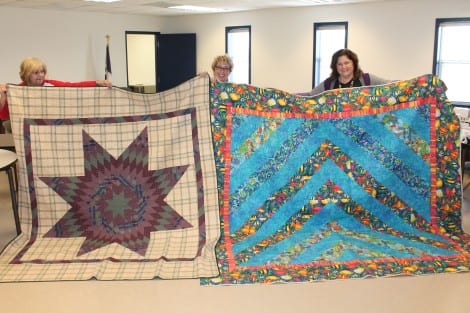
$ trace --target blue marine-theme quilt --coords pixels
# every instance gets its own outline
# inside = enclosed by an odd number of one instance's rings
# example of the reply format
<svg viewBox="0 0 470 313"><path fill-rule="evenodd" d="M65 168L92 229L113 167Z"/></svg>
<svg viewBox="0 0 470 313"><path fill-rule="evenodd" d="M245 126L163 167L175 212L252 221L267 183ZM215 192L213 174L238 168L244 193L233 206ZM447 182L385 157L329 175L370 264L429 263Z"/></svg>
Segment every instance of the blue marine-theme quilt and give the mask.
<svg viewBox="0 0 470 313"><path fill-rule="evenodd" d="M316 281L321 280L468 271L470 264L470 238L461 228L461 201L462 193L459 163L459 121L446 97L444 83L430 74L385 85L334 90L310 97L297 96L280 90L233 84L214 84L211 89L212 126L219 193L221 237L216 249L220 275L214 278L202 278L201 283L206 285Z"/></svg>

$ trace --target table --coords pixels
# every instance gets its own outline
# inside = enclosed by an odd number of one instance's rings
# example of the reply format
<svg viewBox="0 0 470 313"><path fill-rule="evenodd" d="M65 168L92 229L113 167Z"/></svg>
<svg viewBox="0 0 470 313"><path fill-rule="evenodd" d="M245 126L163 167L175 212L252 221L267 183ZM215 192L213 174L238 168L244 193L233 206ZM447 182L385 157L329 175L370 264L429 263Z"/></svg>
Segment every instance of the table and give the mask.
<svg viewBox="0 0 470 313"><path fill-rule="evenodd" d="M15 146L13 137L11 133L7 133L5 134L0 134L0 149L4 149L12 151L15 151Z"/></svg>
<svg viewBox="0 0 470 313"><path fill-rule="evenodd" d="M17 197L17 186L14 179L14 174L16 174L16 167L15 167L17 160L17 156L15 152L4 149L0 149L0 171L6 171L8 176L10 192L11 199L13 212L15 221L16 230L18 235L21 233L21 229L19 217Z"/></svg>

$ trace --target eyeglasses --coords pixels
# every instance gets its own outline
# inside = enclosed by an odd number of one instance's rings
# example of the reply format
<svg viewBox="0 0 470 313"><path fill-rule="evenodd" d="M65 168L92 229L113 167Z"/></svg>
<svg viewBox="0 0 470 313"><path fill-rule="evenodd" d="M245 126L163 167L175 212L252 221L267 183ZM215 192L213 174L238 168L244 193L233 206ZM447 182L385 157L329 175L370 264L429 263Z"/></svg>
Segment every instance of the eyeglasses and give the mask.
<svg viewBox="0 0 470 313"><path fill-rule="evenodd" d="M215 66L216 69L223 71L230 71L231 70L230 67L225 67Z"/></svg>

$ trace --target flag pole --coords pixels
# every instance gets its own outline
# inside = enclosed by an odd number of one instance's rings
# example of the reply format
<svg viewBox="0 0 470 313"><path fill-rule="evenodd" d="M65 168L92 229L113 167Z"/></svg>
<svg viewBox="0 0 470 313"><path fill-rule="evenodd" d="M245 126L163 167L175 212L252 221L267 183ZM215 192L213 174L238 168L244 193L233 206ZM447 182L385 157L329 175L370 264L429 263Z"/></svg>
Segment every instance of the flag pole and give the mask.
<svg viewBox="0 0 470 313"><path fill-rule="evenodd" d="M106 44L106 58L105 63L106 61L105 68L105 80L110 80L110 74L112 74L111 66L111 62L110 58L109 49L110 36L108 33L106 36L107 43Z"/></svg>

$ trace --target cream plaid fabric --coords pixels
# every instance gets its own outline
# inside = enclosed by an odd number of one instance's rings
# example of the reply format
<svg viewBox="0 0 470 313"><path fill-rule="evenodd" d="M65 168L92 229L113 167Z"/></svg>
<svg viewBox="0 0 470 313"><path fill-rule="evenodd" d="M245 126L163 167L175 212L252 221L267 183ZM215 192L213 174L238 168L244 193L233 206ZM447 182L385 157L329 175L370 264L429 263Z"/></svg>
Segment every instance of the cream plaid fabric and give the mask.
<svg viewBox="0 0 470 313"><path fill-rule="evenodd" d="M219 234L219 216L213 147L211 136L209 106L209 82L207 78L194 78L171 90L155 94L134 94L119 89L93 88L32 87L9 86L8 91L13 132L19 161L19 204L22 232L3 252L0 258L0 281L84 280L94 278L106 280L163 278L168 279L210 277L218 275L214 250ZM180 167L186 168L182 176L168 182L159 173L172 174L171 169ZM156 174L156 182L136 183L144 170ZM107 158L120 161L126 175L108 167ZM136 215L141 219L123 223L131 226L120 233L119 216L132 220ZM162 212L153 201L160 191L164 188L162 204L167 210ZM103 155L85 151L89 145L102 147ZM139 206L129 208L123 202L139 201ZM97 204L75 200L89 197L96 200ZM97 185L109 191L103 193L93 191ZM149 147L138 153L132 150L142 145ZM46 179L65 183L56 185L45 183ZM126 197L129 188L127 184L132 184L131 200ZM124 179L118 182L109 182L118 175ZM83 179L87 175L95 177L89 181ZM91 142L85 143L85 137L92 138Z"/></svg>

